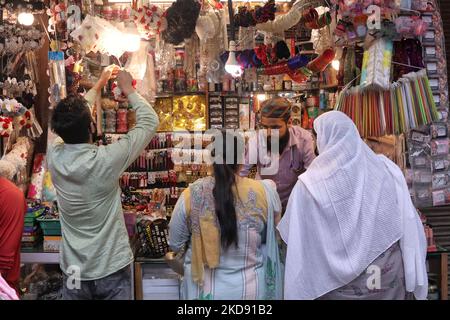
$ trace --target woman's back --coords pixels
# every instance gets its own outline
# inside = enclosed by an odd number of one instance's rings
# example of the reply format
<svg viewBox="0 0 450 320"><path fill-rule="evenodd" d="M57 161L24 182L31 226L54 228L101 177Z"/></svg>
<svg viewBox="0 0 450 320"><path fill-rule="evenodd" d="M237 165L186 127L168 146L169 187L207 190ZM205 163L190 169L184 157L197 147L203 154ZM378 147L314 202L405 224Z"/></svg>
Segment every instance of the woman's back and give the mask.
<svg viewBox="0 0 450 320"><path fill-rule="evenodd" d="M270 181L260 181L244 178L236 178L236 184L233 188L237 228L237 244L232 244L225 250L221 244L221 235L219 222L215 210L213 191L215 184L215 180L212 176L197 181L183 193L183 204L179 205L171 222L171 246L176 248L186 241L186 235L190 236L185 261L185 270L182 293L184 299L263 299L265 295L264 252L263 247L266 241L267 219L269 210L280 207L274 184ZM198 286L199 281L204 286Z"/></svg>

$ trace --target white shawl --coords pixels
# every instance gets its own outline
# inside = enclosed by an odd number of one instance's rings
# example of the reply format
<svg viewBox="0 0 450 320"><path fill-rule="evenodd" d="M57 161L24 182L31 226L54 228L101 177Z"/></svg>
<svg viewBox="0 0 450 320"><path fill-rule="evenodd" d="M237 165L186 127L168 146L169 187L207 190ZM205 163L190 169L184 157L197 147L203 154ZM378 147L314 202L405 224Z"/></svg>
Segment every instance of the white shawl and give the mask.
<svg viewBox="0 0 450 320"><path fill-rule="evenodd" d="M285 276L285 299L315 299L354 280L381 254L396 242L400 241L405 272L406 290L414 293L417 299L426 299L428 284L426 270L426 242L423 227L416 211L411 201L405 180L399 168L385 157L376 155L361 139L355 125L345 114L337 111L331 111L317 118L314 124L318 139L317 143L320 154L312 163L305 173L301 175L290 197L285 215L278 226L281 236L287 244L287 252Z"/></svg>

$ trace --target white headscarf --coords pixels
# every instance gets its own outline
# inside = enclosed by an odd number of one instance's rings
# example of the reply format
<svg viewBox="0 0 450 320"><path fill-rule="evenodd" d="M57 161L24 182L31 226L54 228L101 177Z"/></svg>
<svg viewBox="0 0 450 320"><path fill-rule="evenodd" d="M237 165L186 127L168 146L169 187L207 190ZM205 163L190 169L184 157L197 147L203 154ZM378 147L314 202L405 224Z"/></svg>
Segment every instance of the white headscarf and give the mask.
<svg viewBox="0 0 450 320"><path fill-rule="evenodd" d="M428 286L425 262L426 256L426 242L423 227L418 215L411 201L407 186L401 170L393 163L385 157L376 155L361 139L354 123L343 112L331 111L315 119L314 127L317 133L319 155L312 163L305 173L301 175L290 197L285 215L278 226L281 236L287 244L287 255L285 275L285 299L315 299L354 280L379 256L395 243L400 241L405 272L406 290L414 293L417 299L426 299Z"/></svg>

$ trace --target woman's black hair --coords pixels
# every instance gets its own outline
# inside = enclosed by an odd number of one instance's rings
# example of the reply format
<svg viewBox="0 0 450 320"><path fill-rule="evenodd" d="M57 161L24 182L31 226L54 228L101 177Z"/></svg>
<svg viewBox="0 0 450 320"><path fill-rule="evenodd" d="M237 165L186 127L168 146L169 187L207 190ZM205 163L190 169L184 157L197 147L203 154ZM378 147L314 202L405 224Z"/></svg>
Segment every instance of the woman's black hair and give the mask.
<svg viewBox="0 0 450 320"><path fill-rule="evenodd" d="M221 239L222 247L226 249L233 244L238 245L238 238L237 219L235 205L235 198L233 192L233 188L236 184L235 175L239 168L243 155L238 146L243 146L244 142L241 136L223 131L221 132L223 140L222 147L222 155L216 154L216 161L213 165L215 184L213 191L215 206L215 212L217 216L221 232ZM227 163L227 158L226 154L227 144L233 148L228 148L228 151L233 151L233 159Z"/></svg>

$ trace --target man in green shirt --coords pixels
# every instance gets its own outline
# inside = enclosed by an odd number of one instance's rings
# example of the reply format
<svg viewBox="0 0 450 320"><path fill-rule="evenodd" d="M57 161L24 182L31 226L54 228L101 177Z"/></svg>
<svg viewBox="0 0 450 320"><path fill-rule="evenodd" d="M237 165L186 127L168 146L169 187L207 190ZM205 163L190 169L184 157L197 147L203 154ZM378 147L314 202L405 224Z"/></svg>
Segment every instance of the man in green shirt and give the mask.
<svg viewBox="0 0 450 320"><path fill-rule="evenodd" d="M124 71L120 71L117 78L118 86L127 98L131 107L136 111L136 126L115 143L105 146L92 145L92 136L95 132L91 109L102 87L106 85L112 73L112 68L106 68L96 85L83 97L69 97L61 101L54 110L51 121L52 130L60 137L48 150L48 165L56 191L60 211L63 237L62 242L60 265L64 274L63 299L131 299L131 272L130 265L133 259L123 215L121 203L121 190L119 184L119 177L147 146L154 135L159 123L158 116L148 102L133 89L131 75Z"/></svg>

